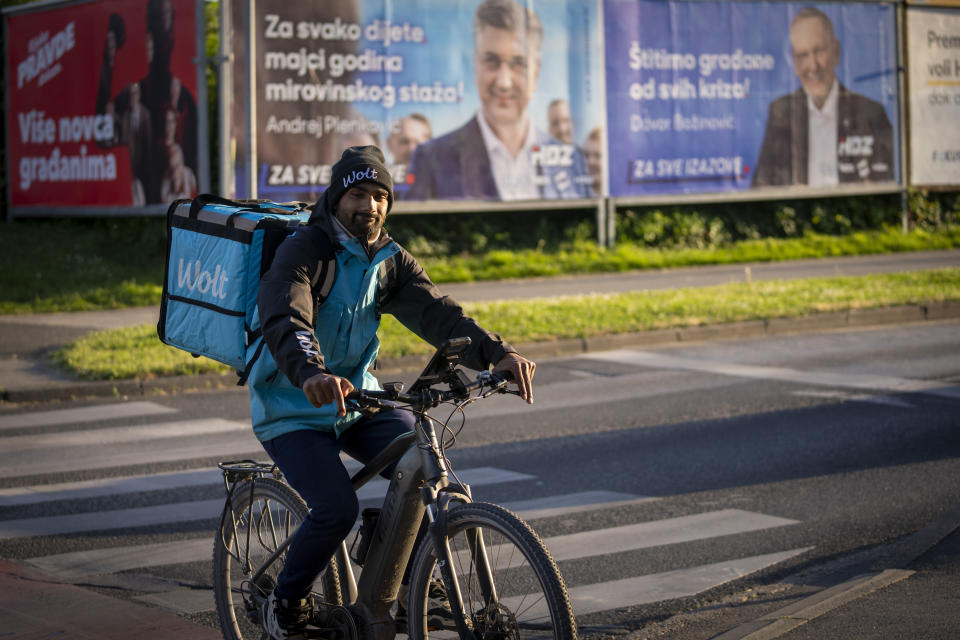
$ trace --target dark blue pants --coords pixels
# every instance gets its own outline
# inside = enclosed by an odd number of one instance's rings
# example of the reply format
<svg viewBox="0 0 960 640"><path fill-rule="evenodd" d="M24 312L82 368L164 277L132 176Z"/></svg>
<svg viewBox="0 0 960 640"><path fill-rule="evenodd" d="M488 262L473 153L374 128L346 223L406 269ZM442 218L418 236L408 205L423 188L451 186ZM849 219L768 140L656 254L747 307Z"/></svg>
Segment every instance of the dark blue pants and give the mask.
<svg viewBox="0 0 960 640"><path fill-rule="evenodd" d="M355 523L359 512L359 503L348 474L339 456L341 451L365 464L397 437L413 429L414 417L408 411L388 410L368 418L364 417L337 438L331 433L309 430L294 431L262 443L264 448L283 473L287 481L303 498L310 510L307 517L294 534L284 567L279 577L278 597L291 599L305 598L309 593L313 583ZM381 473L385 478L390 476L392 467Z"/></svg>

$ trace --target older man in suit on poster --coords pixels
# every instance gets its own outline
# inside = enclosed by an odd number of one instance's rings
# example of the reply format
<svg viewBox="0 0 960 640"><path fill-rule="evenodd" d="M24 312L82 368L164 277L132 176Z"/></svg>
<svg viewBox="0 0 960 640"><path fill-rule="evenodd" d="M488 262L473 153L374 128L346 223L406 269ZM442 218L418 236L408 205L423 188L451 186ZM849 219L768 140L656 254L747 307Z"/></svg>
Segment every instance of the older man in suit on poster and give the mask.
<svg viewBox="0 0 960 640"><path fill-rule="evenodd" d="M817 8L807 7L798 12L791 23L790 34L794 70L803 85L800 89L771 103L764 137L751 186L805 185L822 187L861 182L885 182L894 180L894 145L893 130L883 105L862 95L851 92L838 81L835 70L840 60L840 46L829 18Z"/></svg>

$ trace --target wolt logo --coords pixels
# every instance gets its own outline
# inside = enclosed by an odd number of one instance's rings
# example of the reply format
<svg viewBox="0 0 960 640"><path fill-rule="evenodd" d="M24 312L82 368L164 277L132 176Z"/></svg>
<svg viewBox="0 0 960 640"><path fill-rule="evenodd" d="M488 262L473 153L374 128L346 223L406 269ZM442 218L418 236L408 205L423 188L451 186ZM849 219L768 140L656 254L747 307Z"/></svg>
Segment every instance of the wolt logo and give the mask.
<svg viewBox="0 0 960 640"><path fill-rule="evenodd" d="M226 297L225 285L229 279L226 271L221 265L217 264L214 271L202 270L202 266L199 260L192 264L188 262L184 266L184 259L180 258L178 265L177 284L179 290L185 288L192 292L196 290L202 293L209 293L213 296L222 299Z"/></svg>
<svg viewBox="0 0 960 640"><path fill-rule="evenodd" d="M319 356L318 350L314 349L312 334L308 331L295 331L295 335L298 341L298 344L301 350L307 357Z"/></svg>
<svg viewBox="0 0 960 640"><path fill-rule="evenodd" d="M354 183L365 180L375 180L378 176L377 170L372 167L367 167L365 170L361 169L360 170L354 169L350 173L343 177L343 185L345 189Z"/></svg>

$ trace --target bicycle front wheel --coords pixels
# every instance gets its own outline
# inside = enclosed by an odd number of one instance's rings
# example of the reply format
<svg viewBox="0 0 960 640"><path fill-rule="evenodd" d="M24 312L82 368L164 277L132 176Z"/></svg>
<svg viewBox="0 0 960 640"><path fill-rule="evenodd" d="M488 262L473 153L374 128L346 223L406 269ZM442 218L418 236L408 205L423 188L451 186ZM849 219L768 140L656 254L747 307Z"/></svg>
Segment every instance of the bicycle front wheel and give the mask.
<svg viewBox="0 0 960 640"><path fill-rule="evenodd" d="M489 503L469 503L453 507L448 513L447 538L468 624L479 640L490 639L552 638L556 640L576 640L577 630L568 594L556 564L538 536L525 522L504 508ZM445 614L446 603L438 598L438 585L442 584L434 546L428 537L419 546L411 576L408 605L410 637L416 639L458 637L451 617Z"/></svg>
<svg viewBox="0 0 960 640"><path fill-rule="evenodd" d="M230 507L223 515L214 545L213 556L213 586L215 603L222 633L227 640L249 640L265 637L260 622L260 608L275 586L286 556L286 552L275 553L309 513L305 503L288 485L271 478L257 478L236 483L230 497ZM322 602L337 605L342 604L336 562L331 562L314 585L314 594Z"/></svg>

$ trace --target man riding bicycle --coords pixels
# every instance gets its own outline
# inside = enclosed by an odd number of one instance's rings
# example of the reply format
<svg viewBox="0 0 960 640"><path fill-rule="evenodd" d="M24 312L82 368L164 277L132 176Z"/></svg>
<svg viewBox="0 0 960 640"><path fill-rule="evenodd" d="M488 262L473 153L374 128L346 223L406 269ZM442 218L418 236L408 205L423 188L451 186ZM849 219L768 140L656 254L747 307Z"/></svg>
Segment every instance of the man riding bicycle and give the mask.
<svg viewBox="0 0 960 640"><path fill-rule="evenodd" d="M370 370L379 350L378 329L382 313L390 313L413 332L436 347L449 338L467 336L472 342L462 361L471 368L511 372L523 398L532 404L532 380L535 364L519 355L511 346L467 317L458 303L440 294L416 260L388 236L382 226L393 202L393 184L382 153L376 146L349 147L333 167L330 184L316 205L308 224L283 241L261 282L258 307L266 349L254 365L249 380L253 430L267 452L308 506L311 512L296 531L276 587L267 602L261 619L270 638L288 638L301 632L309 620L311 586L356 521L360 507L340 455L342 451L365 464L400 434L412 429L414 418L409 412L388 409L370 417L346 411L345 396L354 389L380 389ZM315 294L332 244L337 277L327 299L320 302Z"/></svg>

